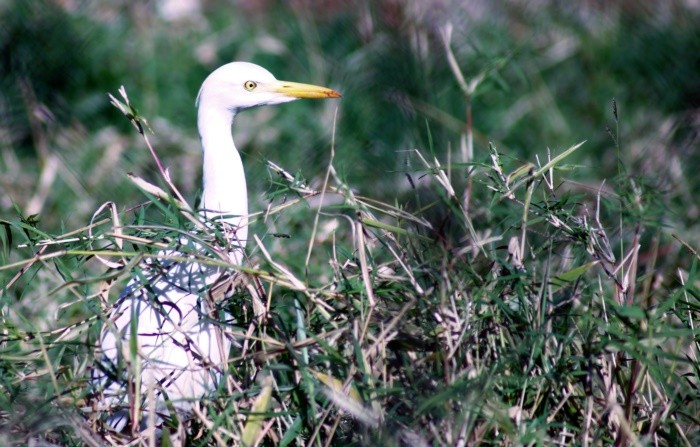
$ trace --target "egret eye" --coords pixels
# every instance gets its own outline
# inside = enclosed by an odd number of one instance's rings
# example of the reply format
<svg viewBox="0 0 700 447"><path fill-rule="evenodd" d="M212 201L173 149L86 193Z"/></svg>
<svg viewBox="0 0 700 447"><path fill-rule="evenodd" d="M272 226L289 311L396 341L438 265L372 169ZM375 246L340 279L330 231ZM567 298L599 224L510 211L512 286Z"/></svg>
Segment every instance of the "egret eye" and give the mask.
<svg viewBox="0 0 700 447"><path fill-rule="evenodd" d="M255 89L257 87L257 83L254 81L246 81L244 85L244 87L247 91L251 91Z"/></svg>

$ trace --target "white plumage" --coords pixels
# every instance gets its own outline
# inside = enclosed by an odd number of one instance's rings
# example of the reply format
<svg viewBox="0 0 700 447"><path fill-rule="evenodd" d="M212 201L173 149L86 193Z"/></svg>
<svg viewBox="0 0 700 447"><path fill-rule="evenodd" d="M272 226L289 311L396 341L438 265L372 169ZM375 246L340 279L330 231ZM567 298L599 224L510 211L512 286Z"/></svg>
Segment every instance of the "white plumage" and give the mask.
<svg viewBox="0 0 700 447"><path fill-rule="evenodd" d="M143 263L139 272L127 285L102 330L97 364L90 375L98 409L110 414L106 424L121 432L138 410L148 411L149 405L155 404L156 412L165 412L165 395L178 410L187 411L194 402L213 390L227 366L226 362L231 343L221 329L221 312L208 292L212 285L232 272L194 262L177 262L163 258L182 256L202 250L201 246L187 237L181 237L178 246L159 253L159 259ZM324 87L280 81L264 68L246 62L234 62L218 68L204 81L198 96L198 126L203 152L203 178L202 217L206 220L217 220L223 225L227 239L226 250L231 263L241 263L247 236L248 203L245 176L240 156L232 140L231 125L236 114L243 109L261 105L279 104L301 98L338 98L340 93Z"/></svg>

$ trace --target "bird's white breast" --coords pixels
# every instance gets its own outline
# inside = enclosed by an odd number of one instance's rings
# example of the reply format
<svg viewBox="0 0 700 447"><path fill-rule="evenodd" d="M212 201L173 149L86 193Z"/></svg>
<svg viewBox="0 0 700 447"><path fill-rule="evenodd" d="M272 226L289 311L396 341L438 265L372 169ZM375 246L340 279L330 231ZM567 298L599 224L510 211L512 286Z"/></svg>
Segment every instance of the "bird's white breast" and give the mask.
<svg viewBox="0 0 700 447"><path fill-rule="evenodd" d="M154 260L145 265L141 277L134 277L124 290L109 320L105 323L101 338L101 353L98 366L93 373L93 381L99 386L103 404L112 410L130 408L128 388L135 390L138 383L141 396L145 398L152 389L157 409L162 410L165 395L178 408L187 410L192 403L214 389L226 365L230 342L223 334L217 320L213 303L206 291L220 276L219 269L194 262L175 262L167 260ZM159 253L164 257L183 254L173 251ZM148 408L148 402L143 401L142 408Z"/></svg>

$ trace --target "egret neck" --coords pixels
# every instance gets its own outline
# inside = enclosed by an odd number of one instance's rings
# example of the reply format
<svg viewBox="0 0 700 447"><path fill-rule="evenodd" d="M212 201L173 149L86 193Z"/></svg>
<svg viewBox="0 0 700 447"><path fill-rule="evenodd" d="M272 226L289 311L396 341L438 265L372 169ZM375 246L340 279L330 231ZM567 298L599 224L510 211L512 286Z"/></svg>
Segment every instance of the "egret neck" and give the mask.
<svg viewBox="0 0 700 447"><path fill-rule="evenodd" d="M202 98L198 111L198 128L203 151L203 186L202 209L206 217L210 219L214 218L231 225L236 232L236 237L241 247L245 246L247 235L247 224L248 204L246 180L240 155L234 144L231 132L232 123L236 113L229 109L213 104L207 104L207 98Z"/></svg>

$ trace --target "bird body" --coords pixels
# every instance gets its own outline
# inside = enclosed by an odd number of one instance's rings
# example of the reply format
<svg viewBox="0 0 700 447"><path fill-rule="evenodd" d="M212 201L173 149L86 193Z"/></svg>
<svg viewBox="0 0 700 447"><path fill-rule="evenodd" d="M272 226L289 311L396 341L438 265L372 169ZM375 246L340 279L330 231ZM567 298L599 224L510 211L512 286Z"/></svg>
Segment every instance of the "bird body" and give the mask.
<svg viewBox="0 0 700 447"><path fill-rule="evenodd" d="M124 290L103 329L100 342L100 366L92 372L93 383L98 384L102 400L112 412L107 424L117 431L122 431L128 421L133 419L134 399L140 399L139 408L161 412L166 398L178 409L187 410L194 399L200 398L212 389L225 366L230 343L213 317L215 305L207 296L207 290L222 273L217 269L194 262L177 262L166 260L154 260L143 265L141 276L133 278ZM163 258L181 255L185 249L181 246L176 250L164 251L158 255Z"/></svg>
<svg viewBox="0 0 700 447"><path fill-rule="evenodd" d="M156 412L164 412L167 399L179 410L187 411L195 400L200 399L213 389L227 366L226 362L231 343L222 331L219 311L209 291L210 287L230 272L225 269L197 263L190 254L204 250L193 238L182 237L172 249L161 252L157 258L145 262L123 291L102 329L97 363L91 374L91 381L100 408L110 414L107 424L114 430L122 432L128 420L132 420L132 429L137 430L138 411L154 408ZM205 221L218 222L224 227L228 245L224 248L231 263L241 264L247 236L248 201L245 176L242 163L231 134L231 125L237 113L249 107L282 103L301 98L338 98L341 94L324 87L280 81L264 68L246 62L233 62L220 67L206 78L197 97L199 133L203 151L203 188L201 214ZM173 257L190 257L191 262L174 261Z"/></svg>

